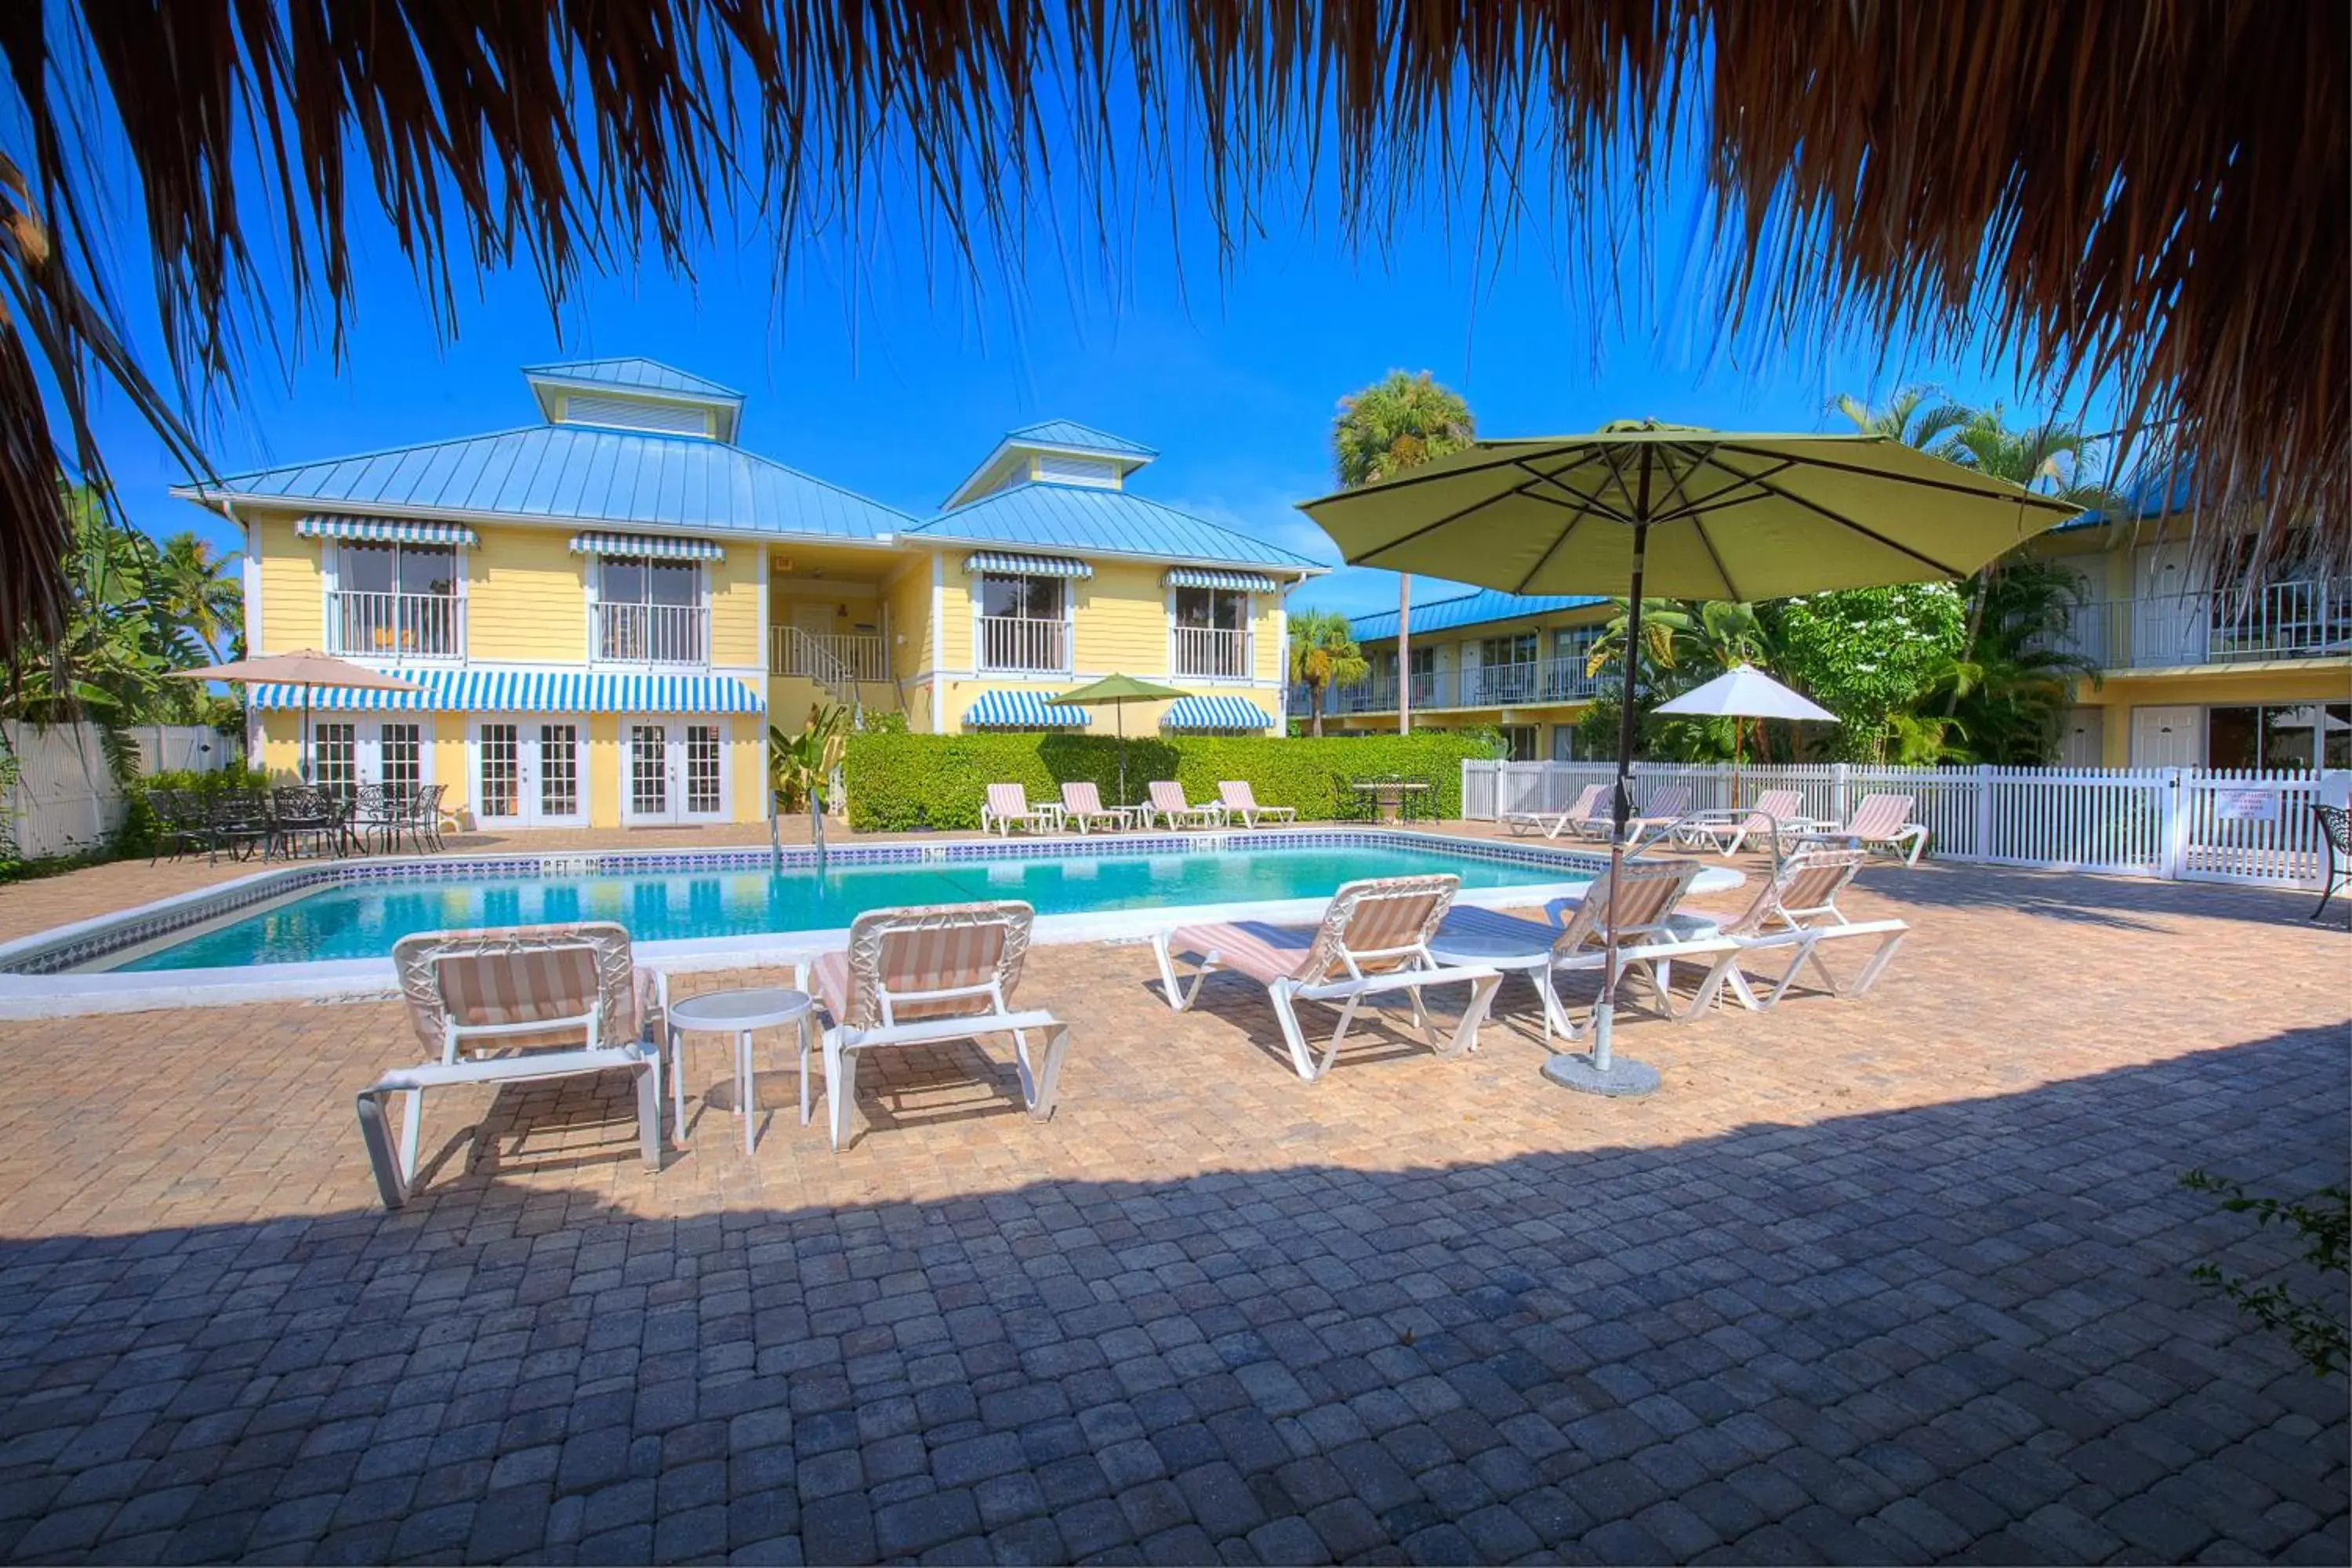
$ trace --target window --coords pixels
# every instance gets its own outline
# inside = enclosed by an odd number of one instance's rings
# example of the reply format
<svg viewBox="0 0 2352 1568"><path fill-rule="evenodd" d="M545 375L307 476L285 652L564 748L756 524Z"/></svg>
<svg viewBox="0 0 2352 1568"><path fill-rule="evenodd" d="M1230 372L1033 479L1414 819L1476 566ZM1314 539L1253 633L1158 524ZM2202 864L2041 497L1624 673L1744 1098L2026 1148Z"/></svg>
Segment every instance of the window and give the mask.
<svg viewBox="0 0 2352 1568"><path fill-rule="evenodd" d="M580 812L578 771L579 727L570 723L543 723L540 728L540 815L544 818L571 818Z"/></svg>
<svg viewBox="0 0 2352 1568"><path fill-rule="evenodd" d="M457 552L454 546L343 541L335 551L334 585L330 596L328 625L331 652L372 657L457 657L463 653Z"/></svg>
<svg viewBox="0 0 2352 1568"><path fill-rule="evenodd" d="M1067 582L1059 576L987 574L980 577L979 658L982 669L1060 671L1070 668L1066 622Z"/></svg>
<svg viewBox="0 0 2352 1568"><path fill-rule="evenodd" d="M1591 649L1601 631L1597 626L1557 629L1553 634L1552 664L1546 679L1546 696L1557 699L1591 695L1597 688L1598 679L1586 674Z"/></svg>
<svg viewBox="0 0 2352 1568"><path fill-rule="evenodd" d="M1536 761L1537 727L1530 725L1507 725L1501 728L1500 732L1507 747L1507 760L1516 763Z"/></svg>
<svg viewBox="0 0 2352 1568"><path fill-rule="evenodd" d="M349 797L358 783L357 726L351 722L319 722L312 727L310 783L328 793Z"/></svg>
<svg viewBox="0 0 2352 1568"><path fill-rule="evenodd" d="M1537 696L1536 666L1539 638L1533 631L1509 636L1486 638L1481 642L1477 704L1491 704L1528 701Z"/></svg>
<svg viewBox="0 0 2352 1568"><path fill-rule="evenodd" d="M2207 765L2216 769L2311 772L2315 758L2326 770L2352 768L2352 703L2216 706L2208 710Z"/></svg>
<svg viewBox="0 0 2352 1568"><path fill-rule="evenodd" d="M479 785L476 815L482 818L511 820L522 816L520 726L509 722L482 723L478 732Z"/></svg>
<svg viewBox="0 0 2352 1568"><path fill-rule="evenodd" d="M1174 590L1175 616L1173 672L1181 676L1245 679L1250 675L1249 627L1251 616L1251 595L1223 588L1179 587Z"/></svg>
<svg viewBox="0 0 2352 1568"><path fill-rule="evenodd" d="M703 572L700 563L610 556L597 560L598 601L595 605L597 658L616 662L698 665L708 662L708 613L703 605Z"/></svg>
<svg viewBox="0 0 2352 1568"><path fill-rule="evenodd" d="M414 800L423 787L421 728L417 723L382 723L379 732L379 781L390 797L404 802Z"/></svg>
<svg viewBox="0 0 2352 1568"><path fill-rule="evenodd" d="M1485 638L1481 644L1481 665L1486 667L1535 662L1538 657L1538 637L1534 631L1511 636Z"/></svg>

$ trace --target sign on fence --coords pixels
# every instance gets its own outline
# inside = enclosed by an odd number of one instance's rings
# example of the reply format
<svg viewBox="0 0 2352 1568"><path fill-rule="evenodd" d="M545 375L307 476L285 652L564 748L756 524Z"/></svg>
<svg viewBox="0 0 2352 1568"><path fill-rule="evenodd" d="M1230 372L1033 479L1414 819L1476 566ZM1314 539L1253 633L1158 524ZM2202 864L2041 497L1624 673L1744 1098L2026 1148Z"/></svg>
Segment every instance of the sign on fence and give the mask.
<svg viewBox="0 0 2352 1568"><path fill-rule="evenodd" d="M2346 788L2345 774L2234 773L2178 769L1892 768L1842 764L1744 766L1641 763L1633 768L1637 801L1671 784L1689 789L1696 811L1749 805L1765 789L1795 790L1806 815L1826 822L1845 823L1866 795L1882 793L1908 797L1910 820L1929 829L1929 853L1939 858L2045 868L2275 885L2314 885L2322 873L2323 849L2310 806L2326 793ZM1606 783L1614 771L1609 763L1510 763L1474 761L1463 763L1464 816L1491 821L1509 812L1561 810L1589 784Z"/></svg>

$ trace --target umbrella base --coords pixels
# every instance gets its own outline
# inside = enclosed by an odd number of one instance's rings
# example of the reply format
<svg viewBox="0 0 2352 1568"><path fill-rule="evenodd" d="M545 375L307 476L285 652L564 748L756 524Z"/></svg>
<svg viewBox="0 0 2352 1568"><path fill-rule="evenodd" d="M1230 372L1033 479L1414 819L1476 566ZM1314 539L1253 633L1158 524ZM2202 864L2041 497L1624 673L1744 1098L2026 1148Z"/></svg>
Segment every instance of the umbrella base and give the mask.
<svg viewBox="0 0 2352 1568"><path fill-rule="evenodd" d="M1639 1098L1657 1091L1662 1079L1656 1068L1629 1058L1614 1058L1606 1068L1597 1068L1590 1056L1581 1054L1563 1053L1551 1056L1541 1073L1550 1082L1574 1090L1613 1098Z"/></svg>

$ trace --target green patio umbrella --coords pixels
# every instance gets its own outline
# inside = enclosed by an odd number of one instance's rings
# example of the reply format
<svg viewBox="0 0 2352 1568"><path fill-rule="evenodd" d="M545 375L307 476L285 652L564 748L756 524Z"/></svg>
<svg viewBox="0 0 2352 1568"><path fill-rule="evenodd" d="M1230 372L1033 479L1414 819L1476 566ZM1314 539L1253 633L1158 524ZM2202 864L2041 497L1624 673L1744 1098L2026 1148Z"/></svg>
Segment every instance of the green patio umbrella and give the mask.
<svg viewBox="0 0 2352 1568"><path fill-rule="evenodd" d="M1053 702L1080 705L1108 704L1115 706L1119 743L1119 780L1118 805L1124 807L1127 804L1126 758L1123 713L1125 704L1142 701L1171 701L1189 696L1185 692L1155 685L1133 677L1114 673L1082 688L1050 699Z"/></svg>
<svg viewBox="0 0 2352 1568"><path fill-rule="evenodd" d="M1640 648L1643 595L1755 602L1839 589L1960 578L2080 510L1883 437L1729 433L1645 420L1614 423L1593 435L1480 441L1386 480L1301 504L1339 547L1346 563L1415 572L1516 594L1627 595L1627 649ZM1659 1082L1654 1068L1612 1057L1613 1007L1619 977L1612 921L1590 1056L1554 1056L1545 1076L1571 1088L1614 1095L1648 1093ZM1611 845L1612 871L1622 862L1635 720L1633 657L1625 658Z"/></svg>

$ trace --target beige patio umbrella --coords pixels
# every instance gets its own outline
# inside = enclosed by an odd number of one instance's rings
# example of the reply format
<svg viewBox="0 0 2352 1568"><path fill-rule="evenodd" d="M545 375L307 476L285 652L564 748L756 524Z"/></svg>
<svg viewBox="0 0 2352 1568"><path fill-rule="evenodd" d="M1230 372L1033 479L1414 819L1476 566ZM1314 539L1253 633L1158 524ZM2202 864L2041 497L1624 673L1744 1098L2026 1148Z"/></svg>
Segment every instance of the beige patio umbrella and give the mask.
<svg viewBox="0 0 2352 1568"><path fill-rule="evenodd" d="M300 649L283 654L258 656L201 668L167 672L173 679L215 680L249 685L269 683L300 686L303 689L302 731L298 758L299 776L307 783L310 776L310 716L313 689L318 687L416 692L425 689L419 683L386 674L311 649Z"/></svg>
<svg viewBox="0 0 2352 1568"><path fill-rule="evenodd" d="M1646 420L1613 423L1594 435L1484 441L1390 479L1301 505L1340 548L1346 563L1425 574L1516 594L1628 594L1627 649L1640 648L1643 595L1753 602L1838 589L1960 578L2080 510L1880 436L1728 433ZM1654 1068L1612 1056L1618 937L1612 921L1590 1056L1555 1055L1545 1076L1574 1089L1618 1096L1650 1093L1659 1083ZM1625 658L1611 844L1612 873L1622 865L1635 724L1635 657Z"/></svg>

